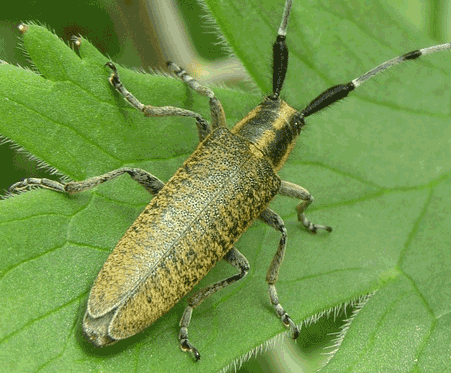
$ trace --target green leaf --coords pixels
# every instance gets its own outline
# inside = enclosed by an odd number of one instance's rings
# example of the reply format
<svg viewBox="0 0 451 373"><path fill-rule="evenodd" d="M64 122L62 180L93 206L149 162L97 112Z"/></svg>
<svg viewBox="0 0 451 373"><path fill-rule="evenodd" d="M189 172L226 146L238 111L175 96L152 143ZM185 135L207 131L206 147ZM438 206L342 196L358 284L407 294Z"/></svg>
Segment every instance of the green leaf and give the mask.
<svg viewBox="0 0 451 373"><path fill-rule="evenodd" d="M298 323L375 291L360 311L356 313L341 346L323 371L446 371L450 354L450 254L451 196L449 150L451 135L449 54L429 56L414 63L409 62L365 84L343 102L308 119L308 125L280 176L305 187L317 198L308 213L312 221L333 225L334 233L311 236L296 221L294 200L277 196L272 206L284 219L289 233L288 247L277 285L282 305ZM185 306L186 299L143 333L103 349L92 348L81 336L81 323L90 286L112 248L151 197L126 176L72 197L45 190L29 192L0 202L1 295L0 328L0 364L9 371L213 371L217 371L285 330L268 302L265 275L278 244L279 234L257 221L236 245L249 261L252 269L244 280L214 295L194 311L189 337L202 354L202 360L196 365L190 355L178 352L178 322ZM24 35L24 46L42 76L8 65L0 65L1 82L0 133L68 177L79 181L125 165L140 166L166 181L197 145L197 133L193 120L180 118L144 118L124 102L110 87L103 64L108 60L83 39L79 56L44 28L32 25ZM378 64L397 55L436 43L405 28L377 2L363 4L356 1L336 4L294 2L287 40L290 51L290 66L282 98L299 110L328 86L349 81ZM271 90L271 46L279 24L284 2L207 2L227 41L246 67L263 95ZM144 103L184 107L209 117L208 100L193 93L177 80L119 69L124 85ZM261 95L214 88L224 106L230 127L261 101ZM234 273L234 269L221 261L197 288L203 287Z"/></svg>

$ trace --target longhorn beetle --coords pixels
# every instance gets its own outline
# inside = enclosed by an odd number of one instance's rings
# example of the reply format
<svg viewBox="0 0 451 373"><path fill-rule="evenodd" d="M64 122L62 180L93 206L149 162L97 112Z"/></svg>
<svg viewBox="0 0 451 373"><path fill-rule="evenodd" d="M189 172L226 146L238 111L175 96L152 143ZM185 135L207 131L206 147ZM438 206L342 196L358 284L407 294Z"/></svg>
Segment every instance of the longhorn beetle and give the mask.
<svg viewBox="0 0 451 373"><path fill-rule="evenodd" d="M319 228L331 232L332 227L310 223L304 212L314 199L303 187L280 179L277 174L287 159L305 123L305 118L342 99L370 78L402 62L415 59L423 55L451 49L450 43L413 51L383 63L346 84L340 84L327 89L300 111L292 108L279 98L288 66L288 49L285 41L292 0L286 0L281 22L273 49L273 92L231 129L227 130L224 110L212 90L201 85L174 63L168 62L168 67L193 90L210 99L211 125L198 113L172 106L156 107L142 104L123 86L114 63L109 62L105 65L112 71L109 80L112 86L134 107L148 117L167 116L184 116L196 119L200 143L194 152L166 184L145 170L125 167L86 180L64 184L46 179L28 178L11 186L10 190L14 192L36 186L71 194L87 190L126 173L155 196L121 239L99 273L90 293L82 328L89 341L101 348L140 332L166 313L200 281L220 259L224 259L236 268L239 273L200 290L191 297L180 321L179 343L182 350L192 352L197 361L201 355L188 338L188 328L193 310L209 296L244 277L249 271L249 262L233 245L257 217L281 234L279 244L266 276L269 287L269 299L282 323L289 328L293 339L298 337L299 329L279 302L275 285L286 248L287 232L283 220L267 206L277 194L299 199L297 207L298 218L307 230L315 234Z"/></svg>

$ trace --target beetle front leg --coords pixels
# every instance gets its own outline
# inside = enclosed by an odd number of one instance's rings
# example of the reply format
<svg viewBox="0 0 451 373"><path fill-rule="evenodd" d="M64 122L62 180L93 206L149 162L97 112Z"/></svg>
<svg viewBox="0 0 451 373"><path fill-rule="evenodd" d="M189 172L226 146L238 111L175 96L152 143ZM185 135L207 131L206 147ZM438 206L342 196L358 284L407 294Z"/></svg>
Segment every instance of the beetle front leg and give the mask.
<svg viewBox="0 0 451 373"><path fill-rule="evenodd" d="M268 290L270 301L274 308L277 314L281 319L283 324L291 329L292 338L295 339L300 335L299 329L284 309L279 302L278 295L275 286L276 281L277 281L280 268L284 258L287 239L287 232L283 221L277 213L268 208L262 212L259 218L273 228L281 232L281 236L278 248L267 273L266 280L269 286Z"/></svg>
<svg viewBox="0 0 451 373"><path fill-rule="evenodd" d="M200 354L196 348L191 343L188 338L188 328L193 310L197 307L207 298L218 291L239 280L246 276L249 270L249 264L244 255L240 253L234 246L224 257L225 260L236 268L240 270L240 273L213 284L195 293L188 301L188 305L185 310L180 321L180 328L179 338L180 346L183 351L192 351L197 362L200 358Z"/></svg>
<svg viewBox="0 0 451 373"><path fill-rule="evenodd" d="M200 84L193 78L183 69L174 63L168 60L167 65L169 69L170 69L183 81L192 89L196 92L210 99L210 109L212 121L212 126L213 130L217 128L222 126L226 126L226 122L225 113L221 103L216 97L214 93L211 89Z"/></svg>
<svg viewBox="0 0 451 373"><path fill-rule="evenodd" d="M323 229L329 232L332 232L332 227L324 225L313 224L305 215L305 211L308 207L314 200L312 195L304 188L300 186L290 182L282 181L279 191L279 194L293 198L299 199L302 201L296 207L298 215L298 220L302 222L303 226L307 229L312 233L316 233L318 229Z"/></svg>
<svg viewBox="0 0 451 373"><path fill-rule="evenodd" d="M115 88L117 92L121 94L125 100L129 102L136 109L141 111L147 117L163 117L178 116L195 118L199 136L199 140L202 141L211 133L211 128L207 121L199 114L189 110L170 106L164 106L158 107L150 105L144 105L131 93L124 87L118 73L116 66L111 62L107 62L105 65L113 71L109 79L111 85Z"/></svg>

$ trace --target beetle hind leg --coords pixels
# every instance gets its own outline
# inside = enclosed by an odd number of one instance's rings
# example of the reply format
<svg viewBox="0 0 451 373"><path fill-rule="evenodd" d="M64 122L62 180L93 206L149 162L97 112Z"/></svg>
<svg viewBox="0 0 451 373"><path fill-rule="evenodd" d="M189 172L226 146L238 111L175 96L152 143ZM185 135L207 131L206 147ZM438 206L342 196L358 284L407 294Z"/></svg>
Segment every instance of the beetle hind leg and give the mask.
<svg viewBox="0 0 451 373"><path fill-rule="evenodd" d="M180 347L182 351L187 352L191 351L193 354L196 361L200 360L200 354L196 348L192 345L188 338L188 326L189 326L193 309L191 306L187 306L182 316L180 323L181 328L179 334L179 341Z"/></svg>
<svg viewBox="0 0 451 373"><path fill-rule="evenodd" d="M185 310L180 321L180 328L179 339L180 347L183 351L187 352L191 351L197 362L200 358L200 354L196 348L191 343L188 338L188 328L193 310L203 302L207 298L218 291L237 281L238 281L245 277L249 270L249 264L246 258L234 247L225 255L224 260L225 260L236 268L240 270L240 273L213 284L205 288L200 290L191 297L188 301L188 305Z"/></svg>
<svg viewBox="0 0 451 373"><path fill-rule="evenodd" d="M268 291L271 303L274 307L277 314L280 318L282 322L286 327L290 328L291 335L293 339L297 339L299 337L300 333L298 326L296 325L288 314L284 309L279 302L277 292L274 284L269 284L269 288Z"/></svg>

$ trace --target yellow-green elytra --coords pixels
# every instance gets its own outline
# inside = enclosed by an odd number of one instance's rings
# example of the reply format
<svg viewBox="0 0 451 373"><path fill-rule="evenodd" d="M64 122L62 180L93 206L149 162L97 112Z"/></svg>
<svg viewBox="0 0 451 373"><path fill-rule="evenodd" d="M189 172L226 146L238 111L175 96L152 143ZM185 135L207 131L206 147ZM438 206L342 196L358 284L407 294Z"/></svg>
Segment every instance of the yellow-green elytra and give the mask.
<svg viewBox="0 0 451 373"><path fill-rule="evenodd" d="M168 311L202 279L216 263L229 251L240 236L277 193L281 182L272 170L271 165L253 145L233 135L226 128L219 128L200 145L192 155L156 195L121 239L101 270L90 293L87 310L83 323L84 331L96 345L102 346L133 335L147 327Z"/></svg>
<svg viewBox="0 0 451 373"><path fill-rule="evenodd" d="M194 152L166 184L145 170L126 167L86 180L64 184L46 179L29 178L15 184L9 189L13 192L37 186L72 194L87 190L126 173L155 196L121 239L98 274L89 296L86 312L83 319L83 330L88 340L98 347L106 346L136 334L149 326L167 312L207 274L219 260L224 259L238 270L237 274L198 291L189 300L180 322L179 344L183 350L192 352L197 361L201 355L188 338L188 328L193 310L212 294L243 278L249 270L249 261L233 246L254 220L259 219L280 232L281 236L278 248L266 276L270 301L285 326L289 327L294 339L299 335L299 329L281 305L275 286L285 251L287 234L283 220L268 207L269 202L278 194L298 199L298 218L309 231L315 233L318 229L333 230L328 226L312 224L303 213L314 200L309 192L300 186L280 179L276 173L285 163L305 122L305 118L343 98L370 78L399 63L435 52L451 49L451 43L444 44L413 51L383 63L348 83L334 86L323 92L301 111L293 108L279 98L288 66L288 50L285 41L292 0L286 0L281 22L273 49L273 92L231 129L227 130L224 110L213 92L200 84L174 63L168 63L168 67L192 89L210 100L211 126L200 114L184 109L169 106L157 107L140 103L122 84L115 65L110 62L105 65L111 70L110 83L130 104L147 116L185 116L194 118L198 129L200 143ZM27 28L24 24L20 30L25 33Z"/></svg>

